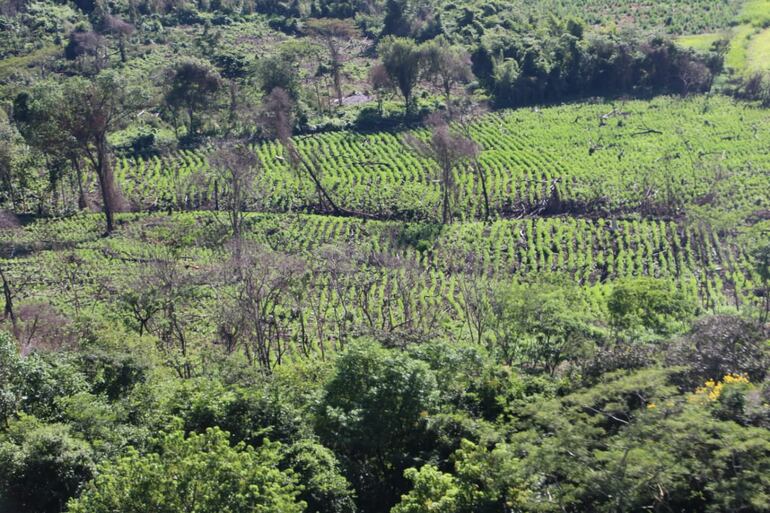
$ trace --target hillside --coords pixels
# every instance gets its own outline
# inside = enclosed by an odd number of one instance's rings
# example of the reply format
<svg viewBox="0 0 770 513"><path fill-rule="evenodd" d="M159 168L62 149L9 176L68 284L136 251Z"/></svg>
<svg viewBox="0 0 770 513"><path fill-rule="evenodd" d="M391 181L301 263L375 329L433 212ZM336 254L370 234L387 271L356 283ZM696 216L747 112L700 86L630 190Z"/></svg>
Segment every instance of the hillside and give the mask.
<svg viewBox="0 0 770 513"><path fill-rule="evenodd" d="M0 0L0 513L734 513L770 512L770 74L767 58L770 4L767 0L197 0Z"/></svg>

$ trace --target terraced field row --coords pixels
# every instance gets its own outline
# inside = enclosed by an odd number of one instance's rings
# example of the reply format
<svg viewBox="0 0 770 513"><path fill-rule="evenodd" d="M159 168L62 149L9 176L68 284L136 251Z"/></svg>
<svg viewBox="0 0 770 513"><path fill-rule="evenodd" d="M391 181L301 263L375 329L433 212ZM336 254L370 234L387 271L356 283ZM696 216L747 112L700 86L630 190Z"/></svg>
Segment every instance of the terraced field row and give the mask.
<svg viewBox="0 0 770 513"><path fill-rule="evenodd" d="M535 1L515 0L504 0L483 4L483 13L494 20L489 11L506 14L510 11L519 14L524 18L542 18L550 15L562 19L572 17L583 20L587 25L631 27L645 31L654 31L672 34L695 34L727 28L739 12L745 0L544 0ZM470 0L434 0L435 3L446 7L442 15L442 23L453 29L453 23L462 23L462 16L466 9L479 9L479 4Z"/></svg>
<svg viewBox="0 0 770 513"><path fill-rule="evenodd" d="M685 227L674 222L654 221L593 221L571 218L554 218L457 224L441 229L434 225L403 224L323 216L256 215L248 217L249 238L275 252L301 259L309 273L305 287L320 290L330 309L346 298L330 299L335 294L394 293L394 283L415 282L398 292L408 292L411 301L433 301L450 306L458 303L458 282L472 276L472 283L501 283L547 277L561 277L600 294L615 281L638 276L650 276L662 279L700 299L704 307L741 306L756 300L753 284L758 282L743 251L732 239L722 239L706 227ZM171 220L135 214L121 216L120 236L101 240L97 216L84 216L59 222L40 223L28 230L29 238L42 246L28 247L29 255L2 262L16 281L27 281L30 296L40 293L51 296L50 289L64 288L70 291L60 297L65 308L73 302L67 296L81 287L101 290L82 295L97 299L126 285L121 277L136 277L147 263L176 254L185 264L204 271L221 263L226 256L221 247L221 224L213 220L213 213L175 215ZM4 247L27 248L24 238L0 241ZM329 281L344 279L347 285L330 287ZM359 300L348 304L369 304Z"/></svg>
<svg viewBox="0 0 770 513"><path fill-rule="evenodd" d="M702 97L685 100L663 98L649 102L562 106L537 110L518 110L488 115L469 126L473 139L483 147L479 158L494 215L502 217L569 214L611 217L635 212L649 217L679 217L692 205L707 206L715 212L738 212L744 216L770 207L770 152L770 116L765 111L719 97ZM412 152L400 135L382 133L367 135L338 132L297 138L296 144L306 160L315 162L323 183L341 206L389 219L435 220L438 216L440 197L436 164ZM144 160L119 159L117 169L123 192L137 209L213 210L227 192L226 184L209 165L204 151L181 151L176 154ZM290 170L277 143L265 143L254 148L261 158L263 168L247 207L253 211L315 211L317 196L309 179ZM456 217L465 220L479 219L483 214L480 177L468 166L457 169L453 209Z"/></svg>

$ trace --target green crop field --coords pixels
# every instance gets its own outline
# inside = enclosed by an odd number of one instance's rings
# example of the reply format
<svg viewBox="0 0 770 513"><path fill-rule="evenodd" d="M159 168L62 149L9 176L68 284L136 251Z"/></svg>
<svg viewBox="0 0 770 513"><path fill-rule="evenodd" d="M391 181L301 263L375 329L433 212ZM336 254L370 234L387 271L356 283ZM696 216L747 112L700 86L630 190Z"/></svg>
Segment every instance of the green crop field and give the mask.
<svg viewBox="0 0 770 513"><path fill-rule="evenodd" d="M746 216L770 206L770 176L763 171L770 159L763 151L770 143L770 117L761 109L735 103L725 98L696 97L685 100L663 98L650 102L635 101L509 111L483 117L470 126L471 135L483 148L478 160L487 184L493 215L502 218L540 213L597 216L639 214L646 216L682 217L693 206L709 205L713 211ZM318 162L323 182L344 207L384 217L429 221L436 218L440 199L435 166L409 149L402 134L359 134L341 132L300 138L295 142L302 154ZM121 159L117 164L122 191L130 202L142 209L197 209L214 207L216 180L202 151L183 151L171 156L143 160ZM263 167L250 204L276 212L313 210L315 199L312 183L290 170L277 143L255 146ZM457 171L456 215L465 220L479 219L482 215L480 176L470 168Z"/></svg>
<svg viewBox="0 0 770 513"><path fill-rule="evenodd" d="M614 0L543 0L532 2L517 0L506 0L489 6L500 6L499 13L508 10L526 13L531 16L546 16L553 14L560 16L573 16L595 26L635 27L644 30L649 30L672 34L697 34L727 28L739 13L742 17L751 18L763 12L761 4L744 8L744 2L740 0L644 0L638 1ZM462 12L462 8L478 5L474 2L443 2L437 2L445 7L450 16L456 12Z"/></svg>
<svg viewBox="0 0 770 513"><path fill-rule="evenodd" d="M753 289L758 281L737 238L718 235L706 226L693 226L667 221L588 220L569 217L455 224L444 229L433 225L358 220L309 215L285 216L260 214L247 217L247 238L269 252L302 262L301 295L293 307L313 311L307 320L319 329L303 336L304 345L287 348L286 355L299 356L308 346L321 351L336 347L340 311L347 308L345 331L363 329L369 323L385 331L407 326L463 336L464 326L455 322L465 317L468 284L493 288L536 277L576 283L586 291L586 307L601 313L606 296L616 282L643 276L659 279L696 301L706 310L749 307L758 300ZM14 281L25 285L19 300L33 302L54 296L58 307L73 316L93 308L108 309L103 315L118 315L135 279L142 280L146 263L175 254L180 263L203 276L229 259L227 251L215 249L223 234L215 213L197 212L165 218L133 214L122 216L119 234L107 241L101 240L98 216L93 215L33 224L25 229L24 236L0 241L3 247L27 256L0 262ZM204 325L215 324L219 297L208 285L200 284L198 310L202 308L213 316ZM287 318L285 339L297 343L301 320ZM76 263L75 276L67 263Z"/></svg>

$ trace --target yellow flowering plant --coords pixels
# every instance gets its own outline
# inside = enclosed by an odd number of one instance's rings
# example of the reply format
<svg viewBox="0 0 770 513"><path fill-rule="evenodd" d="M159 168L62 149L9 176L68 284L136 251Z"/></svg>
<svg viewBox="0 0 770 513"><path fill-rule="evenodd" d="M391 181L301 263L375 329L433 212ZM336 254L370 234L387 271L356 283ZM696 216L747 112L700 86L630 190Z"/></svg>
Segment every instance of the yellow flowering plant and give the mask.
<svg viewBox="0 0 770 513"><path fill-rule="evenodd" d="M742 375L734 374L726 374L721 381L707 380L702 387L697 388L692 397L694 401L698 402L702 401L709 402L716 402L721 396L725 386L736 385L751 385L749 379Z"/></svg>

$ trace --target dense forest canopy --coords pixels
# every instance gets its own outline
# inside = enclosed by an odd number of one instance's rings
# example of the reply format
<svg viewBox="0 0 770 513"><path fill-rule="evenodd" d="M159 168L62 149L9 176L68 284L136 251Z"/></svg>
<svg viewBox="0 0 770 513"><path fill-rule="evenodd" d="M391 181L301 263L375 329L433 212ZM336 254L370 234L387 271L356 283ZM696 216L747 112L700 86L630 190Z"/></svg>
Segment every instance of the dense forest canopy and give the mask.
<svg viewBox="0 0 770 513"><path fill-rule="evenodd" d="M495 513L770 512L770 0L0 0L0 513Z"/></svg>

